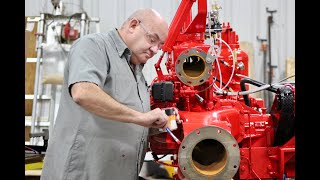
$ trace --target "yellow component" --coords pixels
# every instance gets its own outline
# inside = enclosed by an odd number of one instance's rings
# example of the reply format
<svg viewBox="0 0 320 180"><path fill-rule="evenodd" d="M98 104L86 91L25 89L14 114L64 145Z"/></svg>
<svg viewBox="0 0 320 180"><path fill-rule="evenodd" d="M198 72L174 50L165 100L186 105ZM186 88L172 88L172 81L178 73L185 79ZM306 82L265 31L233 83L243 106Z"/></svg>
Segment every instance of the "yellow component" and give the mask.
<svg viewBox="0 0 320 180"><path fill-rule="evenodd" d="M164 165L164 167L168 173L170 178L173 178L173 176L175 173L174 167L172 166L168 166ZM163 161L163 162L168 164L172 164L172 161Z"/></svg>
<svg viewBox="0 0 320 180"><path fill-rule="evenodd" d="M33 163L25 164L25 170L31 170L42 169L43 165L43 162L35 162L37 163Z"/></svg>
<svg viewBox="0 0 320 180"><path fill-rule="evenodd" d="M168 126L170 130L175 130L179 127L177 127L176 119L176 115L174 114L172 115L170 115L169 118L168 122Z"/></svg>

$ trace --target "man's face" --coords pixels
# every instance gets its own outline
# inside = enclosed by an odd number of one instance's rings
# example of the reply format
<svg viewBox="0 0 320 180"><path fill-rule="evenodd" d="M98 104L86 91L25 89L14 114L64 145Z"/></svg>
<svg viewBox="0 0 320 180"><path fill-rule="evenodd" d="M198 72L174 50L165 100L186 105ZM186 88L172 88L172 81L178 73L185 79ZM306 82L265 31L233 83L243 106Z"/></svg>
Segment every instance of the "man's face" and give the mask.
<svg viewBox="0 0 320 180"><path fill-rule="evenodd" d="M137 19L136 18L137 24L135 35L135 40L133 44L131 49L133 54L136 58L138 62L134 62L132 63L139 64L143 63L142 64L146 63L148 59L152 58L158 51L162 46L167 36L168 31L167 26L166 24L153 22L149 23L145 23Z"/></svg>

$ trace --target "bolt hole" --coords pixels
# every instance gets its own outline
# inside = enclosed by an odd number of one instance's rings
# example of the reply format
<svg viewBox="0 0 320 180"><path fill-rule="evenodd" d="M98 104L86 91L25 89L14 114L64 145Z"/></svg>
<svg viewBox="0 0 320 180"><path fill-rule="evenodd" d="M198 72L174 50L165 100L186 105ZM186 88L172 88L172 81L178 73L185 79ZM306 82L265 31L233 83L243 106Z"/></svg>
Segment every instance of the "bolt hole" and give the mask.
<svg viewBox="0 0 320 180"><path fill-rule="evenodd" d="M200 134L200 130L196 130L196 134L200 135L198 134Z"/></svg>

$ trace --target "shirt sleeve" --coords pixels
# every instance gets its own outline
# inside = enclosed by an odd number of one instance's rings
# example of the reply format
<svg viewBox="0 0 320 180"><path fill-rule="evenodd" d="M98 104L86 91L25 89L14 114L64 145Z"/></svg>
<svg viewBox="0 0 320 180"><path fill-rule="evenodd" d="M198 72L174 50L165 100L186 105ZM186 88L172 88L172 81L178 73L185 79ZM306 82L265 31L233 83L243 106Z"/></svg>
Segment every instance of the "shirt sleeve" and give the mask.
<svg viewBox="0 0 320 180"><path fill-rule="evenodd" d="M109 59L105 49L99 41L93 37L89 36L85 36L74 43L70 51L68 59L68 74L67 83L69 88L73 84L79 82L91 82L96 84L101 87L103 87L106 78L108 74L109 64Z"/></svg>

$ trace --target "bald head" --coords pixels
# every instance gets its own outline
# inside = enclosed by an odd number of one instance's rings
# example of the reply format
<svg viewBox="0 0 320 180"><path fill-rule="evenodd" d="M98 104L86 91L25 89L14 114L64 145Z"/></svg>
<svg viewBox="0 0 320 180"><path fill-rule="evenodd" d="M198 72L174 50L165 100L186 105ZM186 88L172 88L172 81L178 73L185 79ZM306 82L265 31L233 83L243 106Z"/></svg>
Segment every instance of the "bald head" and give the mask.
<svg viewBox="0 0 320 180"><path fill-rule="evenodd" d="M155 10L151 8L143 8L145 9L141 9L137 10L129 16L127 20L123 23L122 27L132 19L136 18L142 21L146 24L149 24L153 22L158 22L162 23L167 27L168 25L163 17Z"/></svg>
<svg viewBox="0 0 320 180"><path fill-rule="evenodd" d="M128 18L122 25L118 31L121 37L130 50L131 50L133 54L132 58L137 60L132 60L134 64L144 63L154 55L160 49L164 42L167 37L168 31L168 25L166 21L156 10L149 8L140 9L131 14Z"/></svg>

